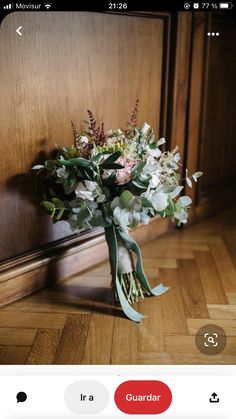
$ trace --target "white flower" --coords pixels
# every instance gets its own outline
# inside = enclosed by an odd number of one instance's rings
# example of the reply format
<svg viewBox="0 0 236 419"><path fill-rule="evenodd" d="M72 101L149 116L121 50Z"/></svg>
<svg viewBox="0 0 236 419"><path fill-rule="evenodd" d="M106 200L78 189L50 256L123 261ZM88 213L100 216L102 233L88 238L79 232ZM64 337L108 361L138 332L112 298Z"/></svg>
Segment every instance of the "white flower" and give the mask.
<svg viewBox="0 0 236 419"><path fill-rule="evenodd" d="M91 151L90 155L92 156L90 157L95 157L99 152L96 146L95 145Z"/></svg>
<svg viewBox="0 0 236 419"><path fill-rule="evenodd" d="M41 165L34 165L36 166L32 167L32 170L38 170L41 169L46 167L42 165Z"/></svg>
<svg viewBox="0 0 236 419"><path fill-rule="evenodd" d="M66 179L69 175L69 174L66 170L64 165L63 167L59 168L56 170L57 176L58 178L62 178Z"/></svg>
<svg viewBox="0 0 236 419"><path fill-rule="evenodd" d="M90 191L95 191L95 189L96 189L98 185L97 182L86 180L84 181L86 188Z"/></svg>
<svg viewBox="0 0 236 419"><path fill-rule="evenodd" d="M92 181L85 180L84 182L80 182L77 186L75 190L76 197L84 199L87 199L91 201L94 201L95 198L100 195L100 188L99 188L97 183Z"/></svg>
<svg viewBox="0 0 236 419"><path fill-rule="evenodd" d="M186 209L181 209L180 211L175 213L174 216L177 220L179 220L180 223L186 224L187 222L188 215L186 211L184 210Z"/></svg>
<svg viewBox="0 0 236 419"><path fill-rule="evenodd" d="M109 170L111 169L107 170L103 170L102 176L101 174L102 179L106 179L112 174L113 170Z"/></svg>
<svg viewBox="0 0 236 419"><path fill-rule="evenodd" d="M145 180L147 175L148 175L158 170L160 166L157 164L153 165L155 164L146 164L143 168L141 174L141 176L144 176L144 179L142 180Z"/></svg>
<svg viewBox="0 0 236 419"><path fill-rule="evenodd" d="M152 196L152 204L154 208L157 212L159 212L164 211L168 204L168 198L166 194L165 193L157 192L159 193L154 193Z"/></svg>
<svg viewBox="0 0 236 419"><path fill-rule="evenodd" d="M160 176L159 172L155 172L151 174L151 179L149 183L150 188L152 188L153 189L157 187L160 181Z"/></svg>
<svg viewBox="0 0 236 419"><path fill-rule="evenodd" d="M181 158L180 155L179 151L178 153L175 154L173 159L175 163L178 163Z"/></svg>
<svg viewBox="0 0 236 419"><path fill-rule="evenodd" d="M192 188L192 182L190 178L188 176L188 169L185 170L186 174L186 182L189 187Z"/></svg>
<svg viewBox="0 0 236 419"><path fill-rule="evenodd" d="M164 139L163 137L159 139L157 143L158 148L161 144L162 145L166 143L165 137Z"/></svg>
<svg viewBox="0 0 236 419"><path fill-rule="evenodd" d="M192 188L192 182L190 178L188 177L186 177L186 182L189 187Z"/></svg>
<svg viewBox="0 0 236 419"><path fill-rule="evenodd" d="M93 201L94 200L93 193L92 191L88 191L83 182L80 182L77 186L75 190L76 197L79 198L91 200Z"/></svg>
<svg viewBox="0 0 236 419"><path fill-rule="evenodd" d="M141 130L142 133L145 134L147 133L150 128L150 125L145 122Z"/></svg>
<svg viewBox="0 0 236 419"><path fill-rule="evenodd" d="M183 207L189 207L187 206L191 205L192 201L190 197L188 196L183 196L179 198L181 201Z"/></svg>
<svg viewBox="0 0 236 419"><path fill-rule="evenodd" d="M125 208L123 209L119 207L116 207L113 212L113 215L115 223L124 227L127 227L129 223L129 218L130 212Z"/></svg>
<svg viewBox="0 0 236 419"><path fill-rule="evenodd" d="M159 164L149 164L149 163L144 166L140 175L140 180L143 181L149 180L151 176L151 180L152 178L153 177L158 177L161 172L161 168Z"/></svg>
<svg viewBox="0 0 236 419"><path fill-rule="evenodd" d="M170 195L172 198L172 199L177 197L184 187L182 186L178 186L180 185L176 186L174 190L170 193Z"/></svg>
<svg viewBox="0 0 236 419"><path fill-rule="evenodd" d="M159 158L161 155L162 154L160 150L158 149L160 148L155 148L153 149L148 146L147 145L146 151L147 149L147 153L150 157L151 156L155 158Z"/></svg>
<svg viewBox="0 0 236 419"><path fill-rule="evenodd" d="M89 140L88 140L87 136L80 136L79 140L81 144L85 145L88 144Z"/></svg>
<svg viewBox="0 0 236 419"><path fill-rule="evenodd" d="M101 203L105 201L106 200L106 196L103 194L102 194L98 196L97 199L97 203Z"/></svg>
<svg viewBox="0 0 236 419"><path fill-rule="evenodd" d="M160 150L157 148L153 149L148 146L146 148L147 155L146 153L146 161L148 165L154 165L156 163L156 159L158 159L161 155L162 154Z"/></svg>
<svg viewBox="0 0 236 419"><path fill-rule="evenodd" d="M196 171L193 175L193 178L196 183L197 181L197 179L203 175L203 172L199 171L197 173Z"/></svg>
<svg viewBox="0 0 236 419"><path fill-rule="evenodd" d="M106 144L106 145L111 146L117 142L117 137L109 137L108 139L107 137Z"/></svg>

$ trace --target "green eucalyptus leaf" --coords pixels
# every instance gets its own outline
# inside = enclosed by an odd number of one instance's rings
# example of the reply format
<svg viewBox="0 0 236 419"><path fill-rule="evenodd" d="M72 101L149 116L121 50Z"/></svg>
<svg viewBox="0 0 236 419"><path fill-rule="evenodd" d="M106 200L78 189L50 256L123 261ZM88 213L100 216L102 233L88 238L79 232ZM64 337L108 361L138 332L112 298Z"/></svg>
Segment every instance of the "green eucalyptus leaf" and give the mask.
<svg viewBox="0 0 236 419"><path fill-rule="evenodd" d="M183 207L187 207L187 206L191 205L192 201L192 199L188 196L183 196L179 198L181 200L182 204Z"/></svg>
<svg viewBox="0 0 236 419"><path fill-rule="evenodd" d="M94 227L98 227L103 225L103 216L101 211L99 210L95 210L93 215L89 221L90 225Z"/></svg>
<svg viewBox="0 0 236 419"><path fill-rule="evenodd" d="M139 224L141 220L141 216L139 212L131 212L129 217L130 223L130 227L133 228L137 227Z"/></svg>
<svg viewBox="0 0 236 419"><path fill-rule="evenodd" d="M68 167L73 167L73 164L68 160L63 159L59 159L58 161L57 159L57 164L60 166L64 166L70 168Z"/></svg>
<svg viewBox="0 0 236 419"><path fill-rule="evenodd" d="M63 206L59 211L56 218L58 220L60 220L65 210L65 209Z"/></svg>
<svg viewBox="0 0 236 419"><path fill-rule="evenodd" d="M192 188L192 183L191 179L187 176L186 177L186 182L189 187Z"/></svg>
<svg viewBox="0 0 236 419"><path fill-rule="evenodd" d="M132 211L139 212L141 211L142 207L142 202L141 197L137 196L134 196L129 200L128 205L128 209Z"/></svg>
<svg viewBox="0 0 236 419"><path fill-rule="evenodd" d="M150 220L150 218L146 213L142 212L140 214L141 219L140 217L140 222L143 224L148 224Z"/></svg>
<svg viewBox="0 0 236 419"><path fill-rule="evenodd" d="M202 176L203 174L203 172L199 171L198 171L194 173L192 177L193 177L194 181L197 182L198 178Z"/></svg>
<svg viewBox="0 0 236 419"><path fill-rule="evenodd" d="M123 168L125 167L121 165L116 163L106 163L106 162L100 165L101 170L102 169L111 170L111 169L118 170Z"/></svg>
<svg viewBox="0 0 236 419"><path fill-rule="evenodd" d="M181 199L179 198L175 205L175 208L177 213L181 212L183 207Z"/></svg>
<svg viewBox="0 0 236 419"><path fill-rule="evenodd" d="M147 189L147 188L143 183L139 181L133 180L132 182L134 185L140 189Z"/></svg>
<svg viewBox="0 0 236 419"><path fill-rule="evenodd" d="M157 212L165 210L168 204L168 200L167 195L161 192L156 192L158 193L154 193L152 197L152 204L154 208Z"/></svg>
<svg viewBox="0 0 236 419"><path fill-rule="evenodd" d="M119 208L120 200L120 199L117 195L113 200L111 204L111 210L114 211L118 206Z"/></svg>
<svg viewBox="0 0 236 419"><path fill-rule="evenodd" d="M108 178L103 180L103 184L108 186L113 185L114 185L114 180L115 182L116 174L114 170Z"/></svg>
<svg viewBox="0 0 236 419"><path fill-rule="evenodd" d="M54 170L56 166L56 162L53 160L46 160L45 163L45 167L49 170L53 171Z"/></svg>
<svg viewBox="0 0 236 419"><path fill-rule="evenodd" d="M54 216L56 211L56 208L54 208L51 213L50 217L51 217L52 220Z"/></svg>
<svg viewBox="0 0 236 419"><path fill-rule="evenodd" d="M77 198L69 202L70 207L75 208L77 208L81 207L82 202L83 204L83 199L81 198Z"/></svg>
<svg viewBox="0 0 236 419"><path fill-rule="evenodd" d="M158 148L157 144L156 143L153 143L149 144L149 146L150 149L154 149Z"/></svg>
<svg viewBox="0 0 236 419"><path fill-rule="evenodd" d="M68 193L72 192L75 188L78 182L78 181L74 175L75 174L71 173L70 176L69 176L65 179L63 183L64 183L64 189L66 193Z"/></svg>
<svg viewBox="0 0 236 419"><path fill-rule="evenodd" d="M72 191L73 193L75 189L75 185L73 186L65 186L64 184L64 191L66 195L68 195L72 193Z"/></svg>
<svg viewBox="0 0 236 419"><path fill-rule="evenodd" d="M43 201L42 204L45 208L46 209L49 211L53 211L55 210L55 206L52 202L48 201Z"/></svg>
<svg viewBox="0 0 236 419"><path fill-rule="evenodd" d="M106 186L102 186L102 193L105 195L106 199L110 196L110 192L108 188Z"/></svg>
<svg viewBox="0 0 236 419"><path fill-rule="evenodd" d="M176 186L175 188L170 194L171 197L174 198L182 191L184 187L182 186Z"/></svg>
<svg viewBox="0 0 236 419"><path fill-rule="evenodd" d="M92 181L96 178L97 174L97 173L92 170L90 169L92 168L86 167L88 168L84 168L84 171L83 169L85 179L88 180Z"/></svg>
<svg viewBox="0 0 236 419"><path fill-rule="evenodd" d="M81 167L90 167L92 164L93 163L89 160L79 157L75 158L73 158L68 160L68 162L69 162L73 165Z"/></svg>
<svg viewBox="0 0 236 419"><path fill-rule="evenodd" d="M78 214L81 210L81 207L74 207L73 209L72 207L72 211L74 214Z"/></svg>
<svg viewBox="0 0 236 419"><path fill-rule="evenodd" d="M98 203L95 201L87 201L85 202L87 203L83 202L82 207L85 208L86 206L90 209L93 210L98 208Z"/></svg>
<svg viewBox="0 0 236 419"><path fill-rule="evenodd" d="M97 198L97 202L100 203L104 202L106 199L105 195L103 194L99 195Z"/></svg>
<svg viewBox="0 0 236 419"><path fill-rule="evenodd" d="M141 173L143 169L146 164L147 163L140 162L132 171L131 177L133 178L131 179L135 179L135 177L139 176Z"/></svg>
<svg viewBox="0 0 236 419"><path fill-rule="evenodd" d="M120 204L122 208L127 208L130 200L135 196L130 192L131 191L126 190L122 192L120 196Z"/></svg>
<svg viewBox="0 0 236 419"><path fill-rule="evenodd" d="M130 219L130 214L131 214L126 208L122 209L120 207L116 207L114 210L113 215L115 223L124 227L126 227L129 225Z"/></svg>
<svg viewBox="0 0 236 419"><path fill-rule="evenodd" d="M89 220L90 216L90 212L88 208L83 208L85 209L81 209L79 213L78 212L76 220L78 225L82 225L82 223Z"/></svg>
<svg viewBox="0 0 236 419"><path fill-rule="evenodd" d="M174 214L175 218L181 222L181 223L185 224L187 221L188 214L186 210L184 209L180 210L182 211L177 212Z"/></svg>
<svg viewBox="0 0 236 419"><path fill-rule="evenodd" d="M53 204L57 207L55 208L64 208L65 206L64 207L64 202L62 201L58 198L55 197L53 198L52 199Z"/></svg>
<svg viewBox="0 0 236 419"><path fill-rule="evenodd" d="M118 151L112 154L107 158L103 164L106 164L115 163L116 161L121 155L122 154L121 151Z"/></svg>
<svg viewBox="0 0 236 419"><path fill-rule="evenodd" d="M168 197L168 202L169 206L169 210L172 214L175 210L175 205L171 196L169 194Z"/></svg>
<svg viewBox="0 0 236 419"><path fill-rule="evenodd" d="M143 198L142 196L142 207L148 207L146 208L152 207L152 205L151 200L150 202L147 198Z"/></svg>

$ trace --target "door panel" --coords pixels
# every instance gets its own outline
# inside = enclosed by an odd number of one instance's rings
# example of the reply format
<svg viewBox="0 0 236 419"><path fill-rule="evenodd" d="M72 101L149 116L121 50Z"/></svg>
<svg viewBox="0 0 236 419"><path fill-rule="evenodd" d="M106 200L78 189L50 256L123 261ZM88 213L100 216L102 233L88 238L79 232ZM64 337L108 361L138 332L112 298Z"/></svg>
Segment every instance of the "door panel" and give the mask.
<svg viewBox="0 0 236 419"><path fill-rule="evenodd" d="M29 175L31 166L37 162L44 160L55 144L70 144L72 140L70 121L73 120L79 132L84 129L83 120L87 117L86 110L91 109L99 122L104 121L107 129L124 126L131 113L137 98L141 98L140 105L139 123L148 122L153 126L157 135L163 136L165 98L162 90L165 83L166 59L168 52L166 29L163 16L148 17L142 16L124 16L83 12L79 13L12 13L6 17L1 26L0 72L2 105L1 114L0 150L2 158L0 168L1 195L0 224L1 235L4 239L1 244L0 260L4 260L40 247L72 234L64 221L52 226L49 218L39 206L40 192L35 176ZM22 25L22 36L16 35L16 29Z"/></svg>

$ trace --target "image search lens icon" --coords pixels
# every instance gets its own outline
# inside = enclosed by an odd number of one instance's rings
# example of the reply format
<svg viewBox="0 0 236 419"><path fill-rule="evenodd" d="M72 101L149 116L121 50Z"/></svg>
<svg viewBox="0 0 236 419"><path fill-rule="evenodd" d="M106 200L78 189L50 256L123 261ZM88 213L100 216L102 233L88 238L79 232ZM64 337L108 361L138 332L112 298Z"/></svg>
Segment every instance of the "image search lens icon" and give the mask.
<svg viewBox="0 0 236 419"><path fill-rule="evenodd" d="M26 401L27 399L27 394L24 392L20 392L16 395L17 403L21 403Z"/></svg>

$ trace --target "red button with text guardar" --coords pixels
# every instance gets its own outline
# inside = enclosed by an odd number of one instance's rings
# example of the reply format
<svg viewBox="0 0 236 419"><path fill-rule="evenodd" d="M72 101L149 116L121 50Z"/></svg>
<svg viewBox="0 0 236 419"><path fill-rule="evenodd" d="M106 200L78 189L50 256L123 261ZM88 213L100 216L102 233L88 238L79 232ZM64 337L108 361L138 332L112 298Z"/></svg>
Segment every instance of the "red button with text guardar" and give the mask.
<svg viewBox="0 0 236 419"><path fill-rule="evenodd" d="M170 388L164 383L160 381L154 380L135 380L123 382L116 390L114 396L117 407L123 412L127 414L159 414L164 412L168 409L171 404L172 400L172 394Z"/></svg>

